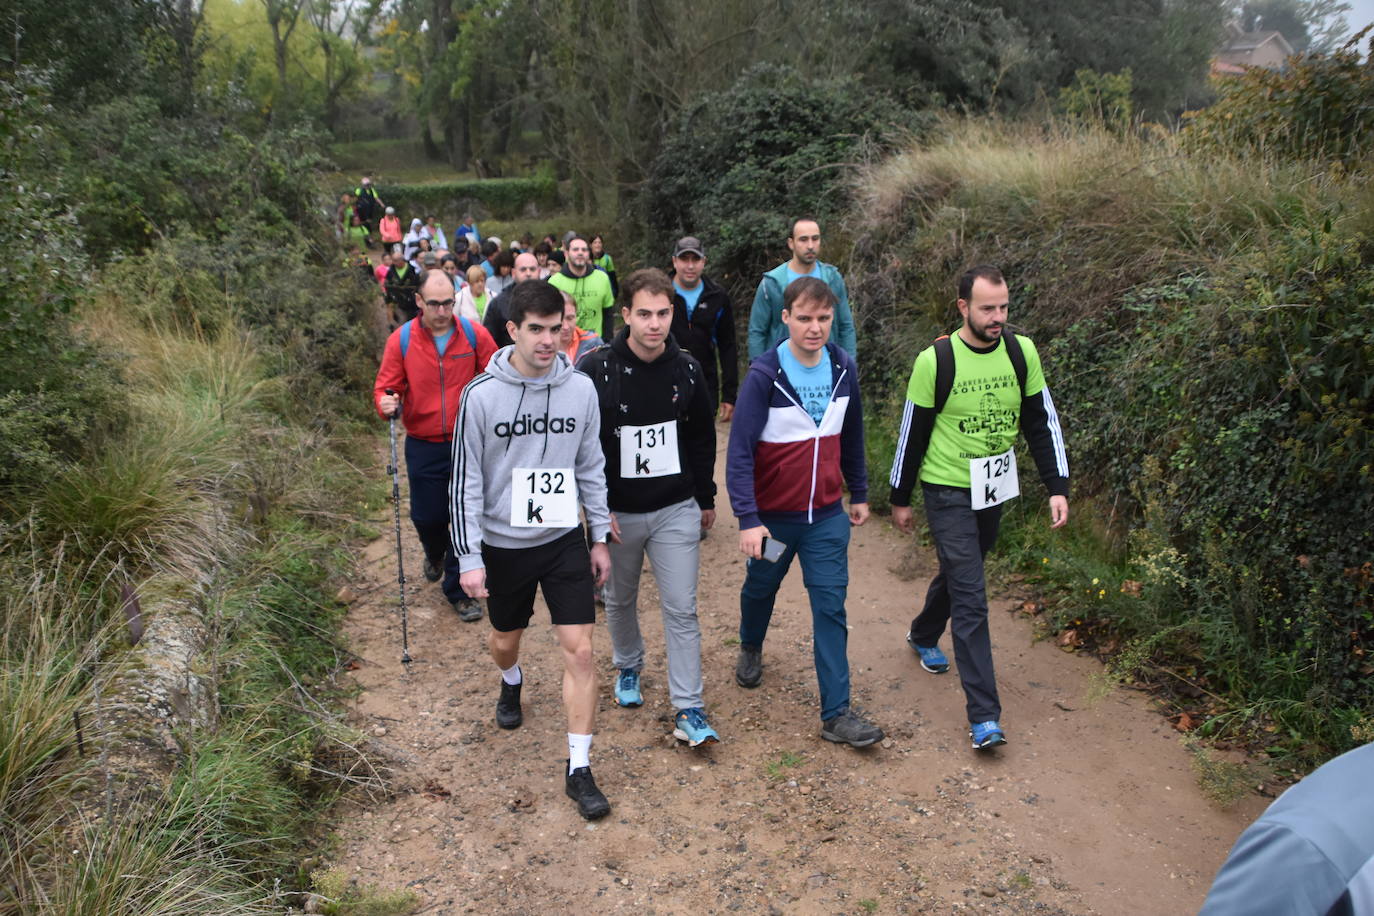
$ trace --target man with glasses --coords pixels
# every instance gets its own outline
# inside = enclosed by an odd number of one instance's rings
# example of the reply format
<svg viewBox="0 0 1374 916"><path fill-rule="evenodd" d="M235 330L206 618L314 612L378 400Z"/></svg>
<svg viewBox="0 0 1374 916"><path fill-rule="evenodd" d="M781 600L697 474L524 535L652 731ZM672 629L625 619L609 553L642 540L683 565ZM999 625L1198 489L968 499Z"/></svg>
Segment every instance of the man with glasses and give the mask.
<svg viewBox="0 0 1374 916"><path fill-rule="evenodd" d="M489 333L480 324L454 317L456 296L452 280L440 270L421 272L415 299L419 314L392 332L386 343L374 390L375 407L383 418L393 417L398 409L406 432L405 455L410 493L410 516L425 552L424 577L432 583L443 577L442 591L463 622L475 622L483 616L480 604L465 594L459 582L460 572L449 534L448 493L452 465L451 448L462 391L467 383L484 371L497 348Z"/></svg>

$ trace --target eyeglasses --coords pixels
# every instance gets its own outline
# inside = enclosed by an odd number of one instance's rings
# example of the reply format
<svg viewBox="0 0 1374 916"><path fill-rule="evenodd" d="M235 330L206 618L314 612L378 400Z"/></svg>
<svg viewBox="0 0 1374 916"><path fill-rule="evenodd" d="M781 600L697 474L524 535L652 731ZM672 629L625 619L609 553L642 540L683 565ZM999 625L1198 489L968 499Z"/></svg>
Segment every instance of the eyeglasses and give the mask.
<svg viewBox="0 0 1374 916"><path fill-rule="evenodd" d="M423 300L424 304L432 308L441 309L447 308L450 309L454 307L456 303L456 298L441 300Z"/></svg>

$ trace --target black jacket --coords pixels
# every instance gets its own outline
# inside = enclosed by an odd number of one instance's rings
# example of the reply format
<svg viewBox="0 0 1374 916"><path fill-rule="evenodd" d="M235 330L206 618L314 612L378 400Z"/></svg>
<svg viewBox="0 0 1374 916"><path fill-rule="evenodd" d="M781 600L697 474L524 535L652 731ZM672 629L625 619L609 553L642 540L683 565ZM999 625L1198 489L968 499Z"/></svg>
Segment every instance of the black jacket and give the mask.
<svg viewBox="0 0 1374 916"><path fill-rule="evenodd" d="M604 457L610 510L635 514L655 511L693 497L701 509L714 509L716 442L713 405L702 376L700 365L669 336L664 353L651 363L644 363L628 346L628 329L621 329L611 344L583 356L577 368L592 378L602 410L600 436ZM650 426L666 422L676 422L680 473L674 475L636 479L621 477L619 432L623 426Z"/></svg>
<svg viewBox="0 0 1374 916"><path fill-rule="evenodd" d="M483 316L483 323L493 338L498 348L504 347L513 344L513 340L508 333L506 326L508 319L505 312L505 307L509 302L509 295L514 283L495 297L489 300Z"/></svg>
<svg viewBox="0 0 1374 916"><path fill-rule="evenodd" d="M409 320L418 314L419 308L415 301L415 296L418 291L418 271L413 267L407 266L403 277L397 267L393 265L386 274L385 297L388 302L394 305L404 320Z"/></svg>
<svg viewBox="0 0 1374 916"><path fill-rule="evenodd" d="M730 299L724 288L704 275L701 280L704 287L693 314L688 317L685 302L679 294L674 294L674 310L671 331L678 344L689 352L701 365L713 402L735 403L738 386L738 361L734 315ZM717 353L721 369L717 372Z"/></svg>

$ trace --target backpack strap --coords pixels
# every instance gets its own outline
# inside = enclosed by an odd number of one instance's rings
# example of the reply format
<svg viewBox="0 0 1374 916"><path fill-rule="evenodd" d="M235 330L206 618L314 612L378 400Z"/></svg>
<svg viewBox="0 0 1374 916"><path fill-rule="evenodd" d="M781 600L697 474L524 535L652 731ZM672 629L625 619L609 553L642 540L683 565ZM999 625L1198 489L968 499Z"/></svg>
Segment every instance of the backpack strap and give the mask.
<svg viewBox="0 0 1374 916"><path fill-rule="evenodd" d="M942 411L952 390L955 372L955 361L952 341L949 335L943 335L934 341L936 360L935 400L934 408L937 413ZM1016 375L1022 398L1025 397L1028 369L1024 353L1015 335L1004 327L1002 337L1005 343L1006 352Z"/></svg>
<svg viewBox="0 0 1374 916"><path fill-rule="evenodd" d="M952 342L949 335L943 335L934 340L934 346L936 358L936 369L934 403L934 408L937 414L942 411L952 390L955 372L955 360Z"/></svg>
<svg viewBox="0 0 1374 916"><path fill-rule="evenodd" d="M410 343L413 319L401 325L399 341L402 358L406 357ZM470 321L466 316L460 318L462 328L472 350L476 352L477 341L474 329Z"/></svg>
<svg viewBox="0 0 1374 916"><path fill-rule="evenodd" d="M1007 354L1013 366L1018 382L1022 398L1025 398L1028 371L1026 359L1018 340L1012 332L1004 327L1002 337L1005 342Z"/></svg>
<svg viewBox="0 0 1374 916"><path fill-rule="evenodd" d="M475 355L477 344L477 339L472 325L469 318L460 315L460 320L462 328L471 348Z"/></svg>

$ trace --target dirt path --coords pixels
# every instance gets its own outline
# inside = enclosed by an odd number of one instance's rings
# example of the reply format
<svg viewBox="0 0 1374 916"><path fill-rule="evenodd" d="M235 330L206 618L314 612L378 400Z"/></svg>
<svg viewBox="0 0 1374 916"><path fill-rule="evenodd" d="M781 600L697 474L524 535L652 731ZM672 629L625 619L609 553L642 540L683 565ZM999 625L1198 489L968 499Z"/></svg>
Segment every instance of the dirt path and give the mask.
<svg viewBox="0 0 1374 916"><path fill-rule="evenodd" d="M1264 806L1258 797L1221 813L1200 794L1175 731L1136 693L1121 690L1092 705L1086 698L1097 663L1031 640L1030 628L999 601L991 616L1008 745L992 756L969 749L957 673L933 677L921 670L903 639L916 597L923 594L932 558L914 581L895 573L912 548L883 518L856 530L850 553L850 655L856 702L890 735L883 745L857 751L820 740L807 604L796 569L785 584L765 651L765 685L747 692L732 682L742 559L722 492L723 525L704 543L700 596L708 711L724 743L695 751L672 741L656 590L647 575L640 603L649 651L644 708L624 711L610 702L610 640L599 626L596 650L603 683L592 762L598 781L615 808L606 820L587 825L562 793L565 729L560 700L561 663L542 606L524 642L525 724L513 733L496 729L492 718L499 677L486 653L487 623L461 625L433 584L411 586L411 674L401 669L391 533L369 546L347 632L362 662L356 722L402 752L397 794L385 805L350 803L340 813L338 864L366 883L412 887L424 898L424 913L554 913L586 905L592 912L699 913L896 913L1183 914L1195 912L1234 837ZM418 579L420 548L406 523L407 563Z"/></svg>

